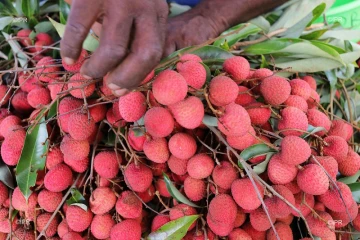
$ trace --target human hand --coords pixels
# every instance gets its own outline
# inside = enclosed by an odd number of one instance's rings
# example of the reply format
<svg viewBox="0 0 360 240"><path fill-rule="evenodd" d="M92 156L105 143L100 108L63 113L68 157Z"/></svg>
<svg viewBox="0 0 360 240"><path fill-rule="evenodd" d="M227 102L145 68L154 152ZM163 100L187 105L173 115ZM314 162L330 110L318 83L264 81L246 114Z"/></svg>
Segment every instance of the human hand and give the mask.
<svg viewBox="0 0 360 240"><path fill-rule="evenodd" d="M107 79L108 87L114 91L115 95L123 95L133 88L137 86L156 65L162 56L165 39L166 23L168 12L168 8L165 0L108 0L104 1L94 0L73 0L70 14L61 44L61 53L62 57L67 64L73 64L78 58L82 48L82 44L88 34L91 27L98 18L102 18L102 26L99 47L90 58L84 64L81 69L81 74L89 78L100 78L110 72Z"/></svg>

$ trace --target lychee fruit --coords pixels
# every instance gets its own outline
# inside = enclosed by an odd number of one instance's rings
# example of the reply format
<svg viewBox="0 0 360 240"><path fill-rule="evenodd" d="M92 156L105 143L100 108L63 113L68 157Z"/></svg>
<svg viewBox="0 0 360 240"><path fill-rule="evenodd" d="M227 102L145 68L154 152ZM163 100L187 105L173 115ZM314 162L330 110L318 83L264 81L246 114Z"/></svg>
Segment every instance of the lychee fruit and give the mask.
<svg viewBox="0 0 360 240"><path fill-rule="evenodd" d="M106 115L107 109L105 104L99 104L95 105L97 101L91 100L88 101L89 107L89 112L93 120L97 123L105 119Z"/></svg>
<svg viewBox="0 0 360 240"><path fill-rule="evenodd" d="M18 162L20 158L23 146L24 146L25 140L25 131L21 130L17 131L17 130L7 136L5 140L3 142L1 148L1 155L2 159L7 165L11 166L15 166Z"/></svg>
<svg viewBox="0 0 360 240"><path fill-rule="evenodd" d="M174 120L169 110L166 109L161 107L155 107L148 110L145 115L144 122L145 127L147 132L152 136L157 138L166 137L173 131L174 127Z"/></svg>
<svg viewBox="0 0 360 240"><path fill-rule="evenodd" d="M133 190L137 192L143 192L147 190L150 187L153 177L152 171L148 167L141 163L138 163L136 166L135 163L130 163L124 171L124 174L125 180L129 187Z"/></svg>
<svg viewBox="0 0 360 240"><path fill-rule="evenodd" d="M341 182L336 182L337 187L332 185L325 193L319 196L319 200L329 209L335 212L345 212L346 208L350 208L353 202L352 194L350 188L345 184Z"/></svg>
<svg viewBox="0 0 360 240"><path fill-rule="evenodd" d="M318 93L315 90L311 89L311 93L310 96L307 100L308 108L310 109L315 108L319 105L320 101L320 97Z"/></svg>
<svg viewBox="0 0 360 240"><path fill-rule="evenodd" d="M184 191L186 195L190 200L194 201L198 201L204 198L206 191L206 185L204 181L200 179L196 179L192 178L190 176L186 178L184 182Z"/></svg>
<svg viewBox="0 0 360 240"><path fill-rule="evenodd" d="M260 85L260 91L264 98L266 102L272 105L279 105L283 103L287 100L290 95L291 89L290 83L284 78L277 76L274 75L263 79Z"/></svg>
<svg viewBox="0 0 360 240"><path fill-rule="evenodd" d="M123 217L127 219L132 218L130 219L135 219L141 216L142 208L142 203L134 193L130 191L123 191L119 197L116 203L116 212L122 216Z"/></svg>
<svg viewBox="0 0 360 240"><path fill-rule="evenodd" d="M184 204L180 203L182 204L179 204L170 209L169 215L171 221L186 216L195 215L197 214L196 209L188 205ZM196 223L195 221L189 228L189 230L193 229L195 227Z"/></svg>
<svg viewBox="0 0 360 240"><path fill-rule="evenodd" d="M35 75L40 81L45 82L47 83L52 81L57 78L58 74L60 70L59 67L53 66L51 65L56 65L56 60L51 57L47 56L42 58L37 62L36 66Z"/></svg>
<svg viewBox="0 0 360 240"><path fill-rule="evenodd" d="M168 160L170 156L170 152L169 152L167 140L164 138L156 138L150 139L149 137L144 143L143 150L147 158L152 161L158 163L164 163Z"/></svg>
<svg viewBox="0 0 360 240"><path fill-rule="evenodd" d="M121 154L117 154L113 151L102 151L97 154L94 159L94 170L102 177L111 179L112 178L116 177L119 171L119 164L121 164L122 160Z"/></svg>
<svg viewBox="0 0 360 240"><path fill-rule="evenodd" d="M247 112L248 112L252 124L257 125L262 125L266 123L270 118L271 114L271 110L266 106L259 102L254 102L256 103L251 103L245 107Z"/></svg>
<svg viewBox="0 0 360 240"><path fill-rule="evenodd" d="M62 238L62 240L83 240L82 236L78 233L76 232L69 232L65 234Z"/></svg>
<svg viewBox="0 0 360 240"><path fill-rule="evenodd" d="M343 175L346 176L351 176L355 175L360 168L360 156L349 147L349 149L348 153L346 157L339 160L338 167L339 172Z"/></svg>
<svg viewBox="0 0 360 240"><path fill-rule="evenodd" d="M42 231L45 227L49 221L52 216L52 214L48 213L43 213L36 217L36 229L38 232L42 232ZM57 231L58 223L58 221L56 217L52 219L45 232L46 237L51 237L55 235Z"/></svg>
<svg viewBox="0 0 360 240"><path fill-rule="evenodd" d="M15 110L16 111L20 113L29 113L33 110L32 106L28 103L27 98L28 93L22 91L18 91L13 96L11 100L11 104Z"/></svg>
<svg viewBox="0 0 360 240"><path fill-rule="evenodd" d="M293 107L285 107L281 112L281 118L278 123L278 128L281 132L282 135L286 136L290 135L299 136L303 134L307 130L308 126L308 121L307 117L304 112L297 108Z"/></svg>
<svg viewBox="0 0 360 240"><path fill-rule="evenodd" d="M8 189L5 184L3 184L0 180L0 205L1 205L8 199L9 195Z"/></svg>
<svg viewBox="0 0 360 240"><path fill-rule="evenodd" d="M244 224L247 218L247 214L244 211L244 210L238 207L237 209L237 213L236 218L234 223L234 227L239 227Z"/></svg>
<svg viewBox="0 0 360 240"><path fill-rule="evenodd" d="M178 158L183 159L188 159L192 157L196 152L197 148L196 142L194 138L188 134L184 133L176 133L170 138L169 143L169 151L170 149L171 154Z"/></svg>
<svg viewBox="0 0 360 240"><path fill-rule="evenodd" d="M156 181L155 186L156 189L162 197L166 197L167 198L171 197L171 194L168 189L164 180L165 179L160 178Z"/></svg>
<svg viewBox="0 0 360 240"><path fill-rule="evenodd" d="M62 140L60 147L61 152L66 156L73 159L74 160L82 160L88 157L90 150L90 146L88 141L86 140L76 140L71 137L72 136L66 135Z"/></svg>
<svg viewBox="0 0 360 240"><path fill-rule="evenodd" d="M58 108L58 118L59 124L61 128L64 132L68 133L68 124L71 114L75 112L75 110L80 110L82 105L83 104L81 100L76 99L72 97L64 97L60 102Z"/></svg>
<svg viewBox="0 0 360 240"><path fill-rule="evenodd" d="M51 84L48 85L48 89L50 90L50 94L51 100L54 100L59 98L67 94L67 92L64 92L68 89L67 87L67 83L62 80L58 79L57 81L52 81Z"/></svg>
<svg viewBox="0 0 360 240"><path fill-rule="evenodd" d="M225 60L223 64L223 68L226 72L232 76L235 81L239 83L246 79L248 77L250 70L250 65L248 61L243 57L238 56L234 56Z"/></svg>
<svg viewBox="0 0 360 240"><path fill-rule="evenodd" d="M284 201L280 198L276 196L273 196L272 199L274 201L275 205L275 217L280 218L282 218L287 216L292 213L291 212L292 208ZM282 185L273 185L274 190L290 203L290 204L295 205L295 200L294 196L290 190L286 187Z"/></svg>
<svg viewBox="0 0 360 240"><path fill-rule="evenodd" d="M221 132L227 136L242 136L246 134L250 129L251 125L251 121L249 115L245 109L241 106L234 103L228 104L225 108L224 114L219 118L218 123L218 127Z"/></svg>
<svg viewBox="0 0 360 240"><path fill-rule="evenodd" d="M295 203L294 205L301 213L304 217L311 213L311 208L313 208L315 204L315 200L313 195L302 192L298 192L300 193L294 195L295 199ZM297 211L293 210L292 209L292 214L297 217L300 217L300 215Z"/></svg>
<svg viewBox="0 0 360 240"><path fill-rule="evenodd" d="M167 172L168 168L166 163L156 163L152 161L150 163L150 167L152 171L154 176L162 176L163 174L163 172Z"/></svg>
<svg viewBox="0 0 360 240"><path fill-rule="evenodd" d="M50 103L51 101L50 93L48 89L44 88L35 88L28 93L27 98L28 103L34 108L40 108Z"/></svg>
<svg viewBox="0 0 360 240"><path fill-rule="evenodd" d="M182 100L186 97L188 88L186 81L182 75L172 70L165 70L158 75L155 79L152 86L152 90L155 98L159 103L165 105L169 105L174 104Z"/></svg>
<svg viewBox="0 0 360 240"><path fill-rule="evenodd" d="M180 55L179 61L176 65L177 70L179 71L181 68L183 64L184 63L188 61L202 62L202 59L198 56L194 54L185 54L181 56Z"/></svg>
<svg viewBox="0 0 360 240"><path fill-rule="evenodd" d="M65 70L71 72L79 72L84 62L88 56L88 54L86 50L84 49L83 48L78 58L75 63L70 65L66 64L64 60L62 58L62 64Z"/></svg>
<svg viewBox="0 0 360 240"><path fill-rule="evenodd" d="M61 192L53 192L46 190L48 189L44 189L38 193L38 202L41 208L50 213L54 212L58 206L61 202L63 197Z"/></svg>
<svg viewBox="0 0 360 240"><path fill-rule="evenodd" d="M125 121L129 122L133 122L137 121L145 114L147 105L145 96L140 92L132 92L128 94L119 98L119 110L121 115Z"/></svg>
<svg viewBox="0 0 360 240"><path fill-rule="evenodd" d="M295 136L287 136L283 138L281 142L280 161L283 163L291 165L296 165L300 164L304 162L310 157L311 153L311 149L308 143L303 139L299 137Z"/></svg>
<svg viewBox="0 0 360 240"><path fill-rule="evenodd" d="M22 29L17 32L17 37L19 38L19 42L24 46L27 47L33 44L32 43L32 42L30 38L29 37L30 33L31 35L32 30L30 29Z"/></svg>
<svg viewBox="0 0 360 240"><path fill-rule="evenodd" d="M178 69L178 71L184 78L189 86L197 90L201 88L204 84L206 80L206 71L203 65L200 63L196 61L187 61L183 63L182 62L180 69Z"/></svg>
<svg viewBox="0 0 360 240"><path fill-rule="evenodd" d="M138 192L137 194L140 199L144 202L147 203L153 200L155 196L155 189L153 185L150 185L149 189L145 190L147 191L142 192Z"/></svg>
<svg viewBox="0 0 360 240"><path fill-rule="evenodd" d="M76 113L72 113L69 119L68 126L68 130L71 137L76 140L85 140L89 138L93 133L96 129L95 121L93 120L91 116L89 118L88 114L84 114L80 112L74 112Z"/></svg>
<svg viewBox="0 0 360 240"><path fill-rule="evenodd" d="M268 176L271 182L275 184L283 184L290 183L296 176L298 172L297 166L293 165L287 164L282 161L280 154L276 154L274 155L273 155L269 162L268 167Z"/></svg>
<svg viewBox="0 0 360 240"><path fill-rule="evenodd" d="M304 166L302 170L300 170L297 176L297 183L301 190L305 192L306 193L313 195L319 195L323 194L328 190L329 186L329 180L326 174L321 167L315 164L309 164L305 166Z"/></svg>
<svg viewBox="0 0 360 240"><path fill-rule="evenodd" d="M224 106L234 102L238 95L238 87L236 83L230 78L225 76L217 76L211 80L209 88L209 98L212 104L216 105L217 106Z"/></svg>
<svg viewBox="0 0 360 240"><path fill-rule="evenodd" d="M319 162L319 163L331 177L335 180L336 180L337 173L339 172L338 169L338 163L333 157L329 156L314 156L317 161L317 162L313 159L311 157L310 161L311 163L315 163Z"/></svg>
<svg viewBox="0 0 360 240"><path fill-rule="evenodd" d="M194 129L200 126L202 122L204 115L204 106L199 98L198 98L194 96L190 96L184 100L177 103L169 106L169 108L175 119L182 127L189 129Z"/></svg>
<svg viewBox="0 0 360 240"><path fill-rule="evenodd" d="M251 103L256 101L254 97L252 95L251 96L250 89L244 86L238 86L238 95L236 99L235 98L235 103L241 105L241 106L245 106Z"/></svg>
<svg viewBox="0 0 360 240"><path fill-rule="evenodd" d="M276 237L278 235L281 240L292 240L293 238L293 234L291 229L290 226L284 223L280 222L279 222L274 225L276 233L277 233L277 235L275 234L274 230L272 228L267 231L266 239L268 240L272 240L279 239Z"/></svg>
<svg viewBox="0 0 360 240"><path fill-rule="evenodd" d="M127 138L130 145L134 150L139 151L143 151L143 146L146 139L146 135L136 136L136 135L133 128L130 128L128 132L128 134Z"/></svg>
<svg viewBox="0 0 360 240"><path fill-rule="evenodd" d="M291 94L293 95L297 95L302 97L306 100L310 97L311 93L311 88L309 84L305 81L301 79L294 79L290 81L291 89Z"/></svg>
<svg viewBox="0 0 360 240"><path fill-rule="evenodd" d="M308 76L303 76L302 79L303 80L308 83L311 88L316 91L317 85L316 81L312 76L306 75Z"/></svg>
<svg viewBox="0 0 360 240"><path fill-rule="evenodd" d="M140 223L136 220L132 219L126 219L117 224L112 227L110 234L110 240L114 239L129 240L141 239L141 227Z"/></svg>
<svg viewBox="0 0 360 240"><path fill-rule="evenodd" d="M46 189L52 192L61 192L66 189L71 185L73 181L72 177L72 172L70 168L66 165L62 163L60 163L47 172L44 179L44 185Z"/></svg>
<svg viewBox="0 0 360 240"><path fill-rule="evenodd" d="M21 119L18 117L14 115L10 115L4 118L3 118L0 124L0 135L5 138L7 137L10 132L9 133L9 129L15 126L17 126L21 125Z"/></svg>
<svg viewBox="0 0 360 240"><path fill-rule="evenodd" d="M235 228L237 229L233 229L228 236L228 239L231 240L235 240L239 239L246 240L252 240L251 236L242 229L240 228Z"/></svg>
<svg viewBox="0 0 360 240"><path fill-rule="evenodd" d="M116 200L117 199L114 192L111 189L107 187L98 187L93 191L91 196L89 199L89 203L91 211L95 214L99 215L104 214L108 212L115 206Z"/></svg>
<svg viewBox="0 0 360 240"><path fill-rule="evenodd" d="M216 165L214 169L213 168L212 176L214 183L218 186L224 189L230 189L233 182L238 178L238 174L237 170L233 167L231 163L227 161L224 161L220 162L220 165Z"/></svg>
<svg viewBox="0 0 360 240"><path fill-rule="evenodd" d="M116 224L114 220L110 214L104 214L102 215L95 215L92 220L90 229L93 236L98 239L107 239L110 237L110 233L113 226Z"/></svg>
<svg viewBox="0 0 360 240"><path fill-rule="evenodd" d="M69 205L66 211L66 220L69 227L71 229L76 232L81 232L88 228L90 225L93 217L93 213L91 212L89 208L85 211L85 210L79 207L74 205Z"/></svg>
<svg viewBox="0 0 360 240"><path fill-rule="evenodd" d="M154 78L155 74L155 70L154 69L150 71L140 84L140 85L144 85L149 82Z"/></svg>
<svg viewBox="0 0 360 240"><path fill-rule="evenodd" d="M323 151L325 155L334 157L337 161L346 157L348 153L348 145L346 141L342 138L338 136L329 136L324 138L325 146L323 147Z"/></svg>
<svg viewBox="0 0 360 240"><path fill-rule="evenodd" d="M213 159L205 154L197 154L190 159L189 160L187 164L187 171L189 175L193 178L198 179L202 179L207 177L210 176L214 168L214 163Z"/></svg>
<svg viewBox="0 0 360 240"><path fill-rule="evenodd" d="M171 155L167 162L167 164L169 168L171 171L172 172L178 175L183 175L187 173L187 167L188 159L181 159L174 157L176 156Z"/></svg>
<svg viewBox="0 0 360 240"><path fill-rule="evenodd" d="M331 122L327 116L323 113L316 109L309 109L307 113L308 119L308 123L313 126L316 127L323 127L325 130L318 132L314 133L317 135L322 136L327 132L329 131L331 126Z"/></svg>
<svg viewBox="0 0 360 240"><path fill-rule="evenodd" d="M244 178L242 179L238 179L234 181L233 182L231 186L231 192L234 199L237 204L242 208L246 210L254 210L260 206L261 205L261 201L258 197L257 191L255 189L250 179L248 178ZM256 181L255 182L258 190L261 198L265 197L264 196L264 189L262 185Z"/></svg>
<svg viewBox="0 0 360 240"><path fill-rule="evenodd" d="M258 231L265 231L271 228L271 223L275 223L276 219L271 213L270 216L270 220L266 213L262 207L260 207L255 210L251 212L250 213L250 222L253 228L257 230Z"/></svg>
<svg viewBox="0 0 360 240"><path fill-rule="evenodd" d="M303 112L307 112L308 110L308 105L305 99L299 96L295 95L290 95L288 99L284 102L285 105L291 107L295 107L303 111Z"/></svg>
<svg viewBox="0 0 360 240"><path fill-rule="evenodd" d="M59 147L54 147L50 149L49 150L47 154L46 161L46 166L49 171L51 169L58 164L63 162L64 158L64 157Z"/></svg>
<svg viewBox="0 0 360 240"><path fill-rule="evenodd" d="M312 234L322 238L324 238L328 237L332 235L332 229L329 228L328 223L333 220L329 213L320 211L318 211L316 215L310 214L305 218Z"/></svg>
<svg viewBox="0 0 360 240"><path fill-rule="evenodd" d="M335 223L335 228L338 229L344 227L352 221L353 221L353 225L355 225L354 221L356 217L358 214L358 207L357 203L353 200L352 206L348 208L348 211L341 212L337 212L331 211L329 212L333 219L339 220Z"/></svg>
<svg viewBox="0 0 360 240"><path fill-rule="evenodd" d="M93 80L91 80L87 79L80 74L81 73L76 73L70 78L68 84L68 88L70 91L70 93L73 97L81 99L86 98L92 95L95 90L95 83L93 83Z"/></svg>
<svg viewBox="0 0 360 240"><path fill-rule="evenodd" d="M11 95L9 94L8 93L9 90L7 86L4 85L0 85L0 106L6 105Z"/></svg>
<svg viewBox="0 0 360 240"><path fill-rule="evenodd" d="M157 215L153 218L151 226L151 232L153 232L157 230L170 221L170 217L167 215Z"/></svg>
<svg viewBox="0 0 360 240"><path fill-rule="evenodd" d="M338 136L343 138L347 141L352 137L353 133L353 127L348 123L343 120L333 120L332 123L331 127L328 133L329 136Z"/></svg>
<svg viewBox="0 0 360 240"><path fill-rule="evenodd" d="M12 201L11 203L14 208L15 209L19 211L35 211L35 208L37 204L37 194L34 192L29 196L27 200L26 200L19 187L16 187L13 192L12 197Z"/></svg>

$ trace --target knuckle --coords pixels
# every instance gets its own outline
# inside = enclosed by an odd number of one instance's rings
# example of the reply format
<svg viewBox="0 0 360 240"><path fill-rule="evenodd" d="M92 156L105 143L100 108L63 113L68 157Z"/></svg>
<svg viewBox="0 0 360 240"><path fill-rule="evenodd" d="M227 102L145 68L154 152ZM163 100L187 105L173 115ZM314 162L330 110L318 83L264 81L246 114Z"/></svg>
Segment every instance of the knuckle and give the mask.
<svg viewBox="0 0 360 240"><path fill-rule="evenodd" d="M68 30L69 35L76 39L83 38L88 34L87 28L82 24L78 22L74 22L76 23L70 21L67 25L66 28L67 32Z"/></svg>
<svg viewBox="0 0 360 240"><path fill-rule="evenodd" d="M101 52L103 57L108 58L113 58L114 60L115 61L119 61L117 60L121 59L127 54L127 50L123 46L110 44L105 44L104 47Z"/></svg>
<svg viewBox="0 0 360 240"><path fill-rule="evenodd" d="M159 46L155 46L153 47L143 51L140 53L138 53L138 56L142 62L148 62L150 61L155 62L159 61L162 55L163 49Z"/></svg>

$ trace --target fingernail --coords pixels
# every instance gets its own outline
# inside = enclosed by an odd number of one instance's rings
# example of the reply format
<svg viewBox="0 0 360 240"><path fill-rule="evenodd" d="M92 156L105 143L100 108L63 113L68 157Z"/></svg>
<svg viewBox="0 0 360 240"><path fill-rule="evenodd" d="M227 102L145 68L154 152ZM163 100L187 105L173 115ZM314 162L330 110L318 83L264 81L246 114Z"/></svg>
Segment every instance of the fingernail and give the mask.
<svg viewBox="0 0 360 240"><path fill-rule="evenodd" d="M120 87L118 85L111 83L109 83L108 86L111 90L118 90Z"/></svg>
<svg viewBox="0 0 360 240"><path fill-rule="evenodd" d="M75 63L75 60L67 57L65 57L63 58L65 63L69 65L71 65Z"/></svg>
<svg viewBox="0 0 360 240"><path fill-rule="evenodd" d="M129 90L127 89L121 89L114 91L115 95L118 96L123 96L127 94L128 92L129 94Z"/></svg>
<svg viewBox="0 0 360 240"><path fill-rule="evenodd" d="M87 79L91 79L93 78L87 75L81 75L85 78Z"/></svg>

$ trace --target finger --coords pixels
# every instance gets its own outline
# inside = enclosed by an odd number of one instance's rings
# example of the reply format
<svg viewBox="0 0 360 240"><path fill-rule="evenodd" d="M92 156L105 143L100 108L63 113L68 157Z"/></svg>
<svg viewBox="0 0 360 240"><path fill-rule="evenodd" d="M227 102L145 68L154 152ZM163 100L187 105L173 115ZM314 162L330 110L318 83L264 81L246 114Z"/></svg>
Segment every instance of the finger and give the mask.
<svg viewBox="0 0 360 240"><path fill-rule="evenodd" d="M166 42L164 50L163 55L162 57L164 58L168 56L172 53L177 50L176 45L175 39L167 39Z"/></svg>
<svg viewBox="0 0 360 240"><path fill-rule="evenodd" d="M113 71L109 74L109 82L114 84L110 84L108 86L114 90L114 85L118 86L120 88L131 89L135 88L156 65L160 60L163 49L163 43L160 36L158 22L155 16L148 14L148 16L143 15L136 19L135 20L135 27L136 31L134 36L134 40L131 46L131 51L121 64Z"/></svg>
<svg viewBox="0 0 360 240"><path fill-rule="evenodd" d="M94 78L102 77L111 70L115 68L123 59L126 56L128 47L131 29L133 22L133 17L121 3L125 1L111 0L107 0L104 7L105 11L100 39L100 45L88 61L85 62L81 70L81 74Z"/></svg>
<svg viewBox="0 0 360 240"><path fill-rule="evenodd" d="M96 0L73 0L70 15L66 26L64 36L60 43L61 49L61 55L64 60L67 64L71 64L75 62L78 58L82 49L82 44L88 33L92 24L95 21L100 9L100 1Z"/></svg>

